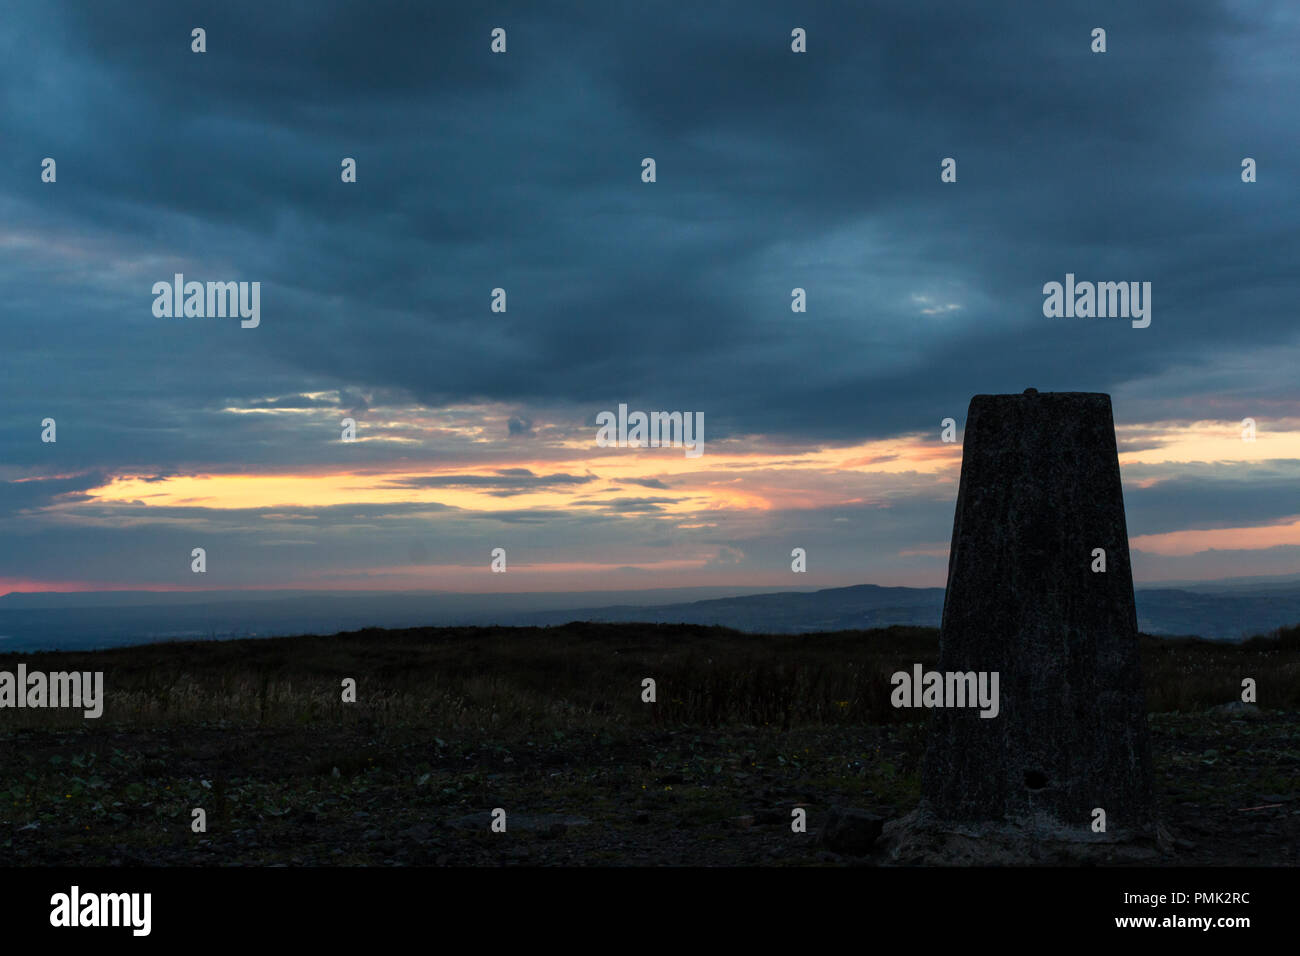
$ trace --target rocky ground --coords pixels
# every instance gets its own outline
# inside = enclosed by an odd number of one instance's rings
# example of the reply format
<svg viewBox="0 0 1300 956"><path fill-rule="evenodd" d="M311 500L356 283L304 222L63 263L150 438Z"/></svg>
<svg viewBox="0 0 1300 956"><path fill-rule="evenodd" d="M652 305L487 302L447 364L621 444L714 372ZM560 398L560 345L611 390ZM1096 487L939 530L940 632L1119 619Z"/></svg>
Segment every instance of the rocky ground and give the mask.
<svg viewBox="0 0 1300 956"><path fill-rule="evenodd" d="M923 724L794 728L554 730L524 735L465 733L440 738L419 727L362 722L354 726L247 728L211 724L171 730L83 726L8 730L0 734L0 848L10 864L63 865L703 865L828 864L877 865L888 862L874 846L871 815L888 820L912 810L918 798ZM1165 823L1177 841L1173 852L1142 861L1147 865L1300 865L1300 712L1157 714L1151 717L1158 797ZM808 833L792 832L792 809L807 810ZM506 833L491 832L491 810L506 810ZM206 811L206 832L192 832L193 809ZM831 816L834 807L867 811Z"/></svg>

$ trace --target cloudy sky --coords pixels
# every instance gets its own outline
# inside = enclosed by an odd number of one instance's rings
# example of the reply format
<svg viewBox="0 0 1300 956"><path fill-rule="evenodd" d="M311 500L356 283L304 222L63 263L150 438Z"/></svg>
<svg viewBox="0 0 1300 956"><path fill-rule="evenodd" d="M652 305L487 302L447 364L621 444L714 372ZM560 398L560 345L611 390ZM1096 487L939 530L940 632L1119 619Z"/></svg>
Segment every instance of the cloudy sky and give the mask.
<svg viewBox="0 0 1300 956"><path fill-rule="evenodd" d="M1039 388L1112 394L1137 581L1300 573L1300 233L1297 229L1300 9L1292 1L1248 3L707 2L683 7L622 3L56 3L10 3L0 44L0 590L247 588L565 590L696 585L943 584L962 447L939 440L944 417L963 424L972 394ZM1091 281L1150 281L1152 322L1043 316L1043 285L1069 274ZM260 326L242 329L238 319L154 316L152 286L178 273L193 281L260 281ZM623 403L633 410L702 412L705 450L597 447L596 416ZM808 573L791 573L793 547L807 549ZM507 550L508 575L488 570L496 547ZM940 182L942 158L957 159L957 183ZM191 573L192 548L206 548L207 573ZM341 182L342 158L356 158L357 182ZM793 28L807 30L807 53L790 51ZM1107 29L1105 54L1091 52L1093 27ZM1258 182L1242 183L1242 158L1256 160ZM206 53L191 52L192 28L206 29ZM506 29L507 53L490 51L495 27ZM807 312L791 311L793 288L806 289ZM492 289L506 289L507 312L492 312ZM57 442L41 442L43 419L56 419ZM56 160L57 182L41 182L44 158ZM643 158L655 159L657 182L642 182ZM356 442L340 440L345 417L357 421ZM1241 440L1245 417L1257 421L1257 440Z"/></svg>

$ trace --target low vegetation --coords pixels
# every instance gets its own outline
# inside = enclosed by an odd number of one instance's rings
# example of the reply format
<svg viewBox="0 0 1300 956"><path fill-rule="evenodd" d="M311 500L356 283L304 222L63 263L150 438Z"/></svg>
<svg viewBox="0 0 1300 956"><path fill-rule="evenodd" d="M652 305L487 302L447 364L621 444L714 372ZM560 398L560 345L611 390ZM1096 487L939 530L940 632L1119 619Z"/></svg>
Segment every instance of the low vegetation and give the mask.
<svg viewBox="0 0 1300 956"><path fill-rule="evenodd" d="M918 799L925 713L889 706L889 674L913 664L937 665L938 631L907 627L793 636L757 636L704 626L572 624L554 628L464 628L361 631L333 636L149 645L91 652L0 656L0 670L104 671L107 696L102 719L85 720L78 711L0 710L0 847L11 862L32 864L411 863L832 863L809 836L790 832L790 808L806 806L812 831L820 813L833 804L860 806L887 815L905 812ZM1300 862L1296 784L1300 758L1300 626L1238 644L1142 637L1143 666L1162 801L1174 827L1193 835L1178 862ZM1239 699L1242 678L1254 677L1262 710L1250 719L1208 714L1209 708ZM494 806L512 814L508 841L488 829ZM342 703L343 680L356 680L357 703ZM644 678L656 680L657 703L642 702ZM1281 808L1254 811L1262 797L1281 798ZM192 829L195 808L205 811L207 832Z"/></svg>

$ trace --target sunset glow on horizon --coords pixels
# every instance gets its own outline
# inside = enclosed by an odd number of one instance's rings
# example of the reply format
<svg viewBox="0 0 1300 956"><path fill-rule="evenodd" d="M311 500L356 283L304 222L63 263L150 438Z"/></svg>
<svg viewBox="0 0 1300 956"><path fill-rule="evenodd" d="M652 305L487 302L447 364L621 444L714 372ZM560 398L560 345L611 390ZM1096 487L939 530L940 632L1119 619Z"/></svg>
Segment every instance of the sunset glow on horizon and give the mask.
<svg viewBox="0 0 1300 956"><path fill-rule="evenodd" d="M219 515L230 514L245 526L277 530L282 541L308 543L322 518L350 508L366 510L360 524L389 525L395 520L427 522L434 529L442 518L530 513L586 515L603 524L635 523L668 532L708 534L723 526L761 533L766 515L837 514L842 509L885 512L923 491L940 510L955 498L962 446L917 434L858 443L775 449L757 437L711 441L704 456L687 459L678 448L600 449L581 441L582 426L571 423L527 444L483 441L461 407L460 455L454 447L424 461L409 452L392 461L347 466L320 461L306 468L268 467L166 474L121 474L53 497L27 517L74 527L123 528L163 522L200 536ZM626 542L612 577L608 563L555 552L513 561L509 582L518 591L625 589L627 573L638 572L634 587L690 587L701 574L718 586L790 586L787 571L744 569L711 544L688 546L674 559ZM1300 428L1260 432L1255 442L1242 441L1237 422L1200 421L1117 427L1120 456L1130 494L1159 487L1191 467L1300 459ZM280 571L273 581L237 581L242 589L401 590L494 591L503 585L482 575L483 561L427 561L417 546L403 562ZM1300 519L1270 523L1138 533L1131 538L1137 567L1144 556L1180 556L1300 546ZM923 569L894 572L842 566L808 578L822 586L868 583L942 586L947 557L947 539L897 548L896 557L924 561ZM192 584L141 577L124 580L10 578L0 580L4 591L204 590ZM374 447L424 447L410 434L370 440ZM12 479L28 486L76 478L74 473Z"/></svg>

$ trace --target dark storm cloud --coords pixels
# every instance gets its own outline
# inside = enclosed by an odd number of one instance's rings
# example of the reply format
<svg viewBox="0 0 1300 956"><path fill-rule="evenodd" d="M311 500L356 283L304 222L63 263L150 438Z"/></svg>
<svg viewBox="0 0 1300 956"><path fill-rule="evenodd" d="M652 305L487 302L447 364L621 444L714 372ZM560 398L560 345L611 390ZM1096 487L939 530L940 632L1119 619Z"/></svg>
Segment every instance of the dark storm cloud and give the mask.
<svg viewBox="0 0 1300 956"><path fill-rule="evenodd" d="M35 511L60 502L71 502L85 499L84 492L103 484L108 477L104 472L98 471L66 477L38 478L13 481L0 481L0 517L27 511Z"/></svg>
<svg viewBox="0 0 1300 956"><path fill-rule="evenodd" d="M545 475L535 475L527 469L501 469L497 475L452 475L420 476L386 480L383 484L393 487L420 488L473 488L494 489L487 492L494 496L503 497L517 495L548 488L584 484L598 479L593 475L575 475L560 473Z"/></svg>
<svg viewBox="0 0 1300 956"><path fill-rule="evenodd" d="M1181 530L1256 526L1274 524L1300 515L1300 494L1296 493L1300 476L1283 462L1273 463L1264 462L1222 468L1223 478L1172 478L1147 487L1126 488L1124 494L1128 531L1133 536Z"/></svg>
<svg viewBox="0 0 1300 956"><path fill-rule="evenodd" d="M18 231L85 241L82 253L36 248L2 273L23 325L40 325L42 342L15 342L12 415L22 422L88 384L104 398L92 415L102 455L251 451L205 416L208 399L235 393L252 400L343 384L391 388L430 403L484 399L702 408L716 439L737 431L835 440L899 432L963 410L971 393L1038 387L1113 390L1219 345L1230 317L1249 329L1243 348L1294 341L1296 234L1282 197L1296 170L1293 125L1279 122L1274 90L1296 76L1285 22L1212 2L1171 5L715 4L679 18L629 5L63 5L23 5L4 51L4 205ZM220 320L153 320L147 287L177 269L199 278L263 280L265 323L254 332ZM1044 319L1040 286L1065 274L1154 282L1154 325L1138 332L1117 321ZM178 425L161 442L113 414L142 404ZM1243 154L1261 160L1261 182L1244 187L1236 173ZM486 42L492 25L510 30L510 53L491 57ZM59 158L58 185L37 182L41 156ZM1105 23L1110 52L1090 54L1087 32ZM958 158L958 184L939 184L938 159ZM358 184L337 181L340 157L358 158ZM808 28L809 54L789 53L789 29ZM789 289L808 288L810 312L790 314ZM488 313L488 291L508 288L509 312ZM208 29L208 54L189 52L191 26ZM658 159L659 183L638 181L643 155ZM1194 396L1199 384L1190 374L1165 388ZM30 441L9 436L16 460L31 460ZM958 308L926 316L915 297Z"/></svg>
<svg viewBox="0 0 1300 956"><path fill-rule="evenodd" d="M256 399L245 402L245 407L252 409L302 409L335 408L339 407L339 402L326 398L314 398L303 395L292 395L265 399Z"/></svg>
<svg viewBox="0 0 1300 956"><path fill-rule="evenodd" d="M9 577L75 581L83 579L96 584L129 584L147 581L151 585L226 587L262 586L271 581L309 581L314 574L338 570L340 553L353 563L346 570L410 565L413 548L425 563L462 564L466 555L484 553L483 531L508 527L511 550L552 552L557 534L580 538L591 548L607 552L619 546L626 529L558 510L525 512L465 512L432 502L310 508L289 506L261 509L214 509L131 505L90 505L79 524L42 522L35 517L0 508L0 533L7 546L0 550L0 579ZM190 552L197 545L207 549L208 571L202 578L190 571Z"/></svg>
<svg viewBox="0 0 1300 956"><path fill-rule="evenodd" d="M643 513L650 512L662 512L664 504L677 504L681 499L666 497L617 497L603 500L573 501L572 508L595 508L611 514Z"/></svg>

